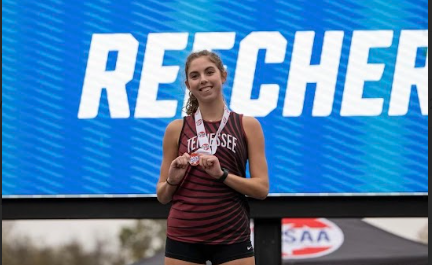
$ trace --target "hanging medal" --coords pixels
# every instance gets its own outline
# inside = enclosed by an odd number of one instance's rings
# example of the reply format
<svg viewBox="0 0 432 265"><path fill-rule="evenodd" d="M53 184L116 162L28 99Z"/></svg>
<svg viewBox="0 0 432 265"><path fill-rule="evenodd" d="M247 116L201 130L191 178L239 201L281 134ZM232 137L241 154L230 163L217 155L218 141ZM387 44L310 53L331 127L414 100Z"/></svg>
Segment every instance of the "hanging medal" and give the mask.
<svg viewBox="0 0 432 265"><path fill-rule="evenodd" d="M224 114L219 127L213 139L212 138L209 144L209 140L206 135L206 131L204 125L204 123L199 107L195 114L195 120L196 130L198 138L198 141L200 148L196 151L191 154L189 162L191 166L195 166L199 165L199 153L212 155L216 153L217 149L217 139L219 135L227 123L230 113L230 112L225 104L224 109Z"/></svg>
<svg viewBox="0 0 432 265"><path fill-rule="evenodd" d="M198 153L193 153L190 155L190 159L189 162L191 166L198 166L199 164L199 158Z"/></svg>

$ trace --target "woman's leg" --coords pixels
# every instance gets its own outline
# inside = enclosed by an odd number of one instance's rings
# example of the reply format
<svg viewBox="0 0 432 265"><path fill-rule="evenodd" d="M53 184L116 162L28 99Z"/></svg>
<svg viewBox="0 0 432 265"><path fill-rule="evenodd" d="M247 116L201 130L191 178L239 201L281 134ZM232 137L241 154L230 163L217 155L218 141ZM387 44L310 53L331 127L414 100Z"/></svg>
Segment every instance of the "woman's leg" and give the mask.
<svg viewBox="0 0 432 265"><path fill-rule="evenodd" d="M221 265L255 265L255 258L253 257L248 257L250 258L246 258L235 260L220 264Z"/></svg>
<svg viewBox="0 0 432 265"><path fill-rule="evenodd" d="M171 258L167 258L166 256L165 261L165 265L204 265L206 264L194 263L184 261Z"/></svg>

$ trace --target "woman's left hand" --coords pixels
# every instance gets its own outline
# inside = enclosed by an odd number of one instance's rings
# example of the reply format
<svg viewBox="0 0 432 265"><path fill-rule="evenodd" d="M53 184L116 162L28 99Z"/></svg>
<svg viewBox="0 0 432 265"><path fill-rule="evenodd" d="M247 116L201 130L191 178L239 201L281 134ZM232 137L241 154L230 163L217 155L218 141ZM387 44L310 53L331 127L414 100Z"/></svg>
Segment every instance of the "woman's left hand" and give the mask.
<svg viewBox="0 0 432 265"><path fill-rule="evenodd" d="M212 177L216 179L220 178L223 174L224 173L221 168L220 163L217 157L213 155L199 154L200 162L200 166Z"/></svg>

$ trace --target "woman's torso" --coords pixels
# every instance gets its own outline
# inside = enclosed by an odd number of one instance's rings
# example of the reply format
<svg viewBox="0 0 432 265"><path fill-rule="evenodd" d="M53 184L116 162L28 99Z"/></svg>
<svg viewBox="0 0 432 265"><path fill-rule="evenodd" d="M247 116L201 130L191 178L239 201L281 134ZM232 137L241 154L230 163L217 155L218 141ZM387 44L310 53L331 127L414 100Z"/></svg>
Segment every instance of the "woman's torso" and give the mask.
<svg viewBox="0 0 432 265"><path fill-rule="evenodd" d="M173 195L171 209L169 214L167 235L172 239L184 242L211 244L232 244L246 241L250 239L249 208L245 196L224 184L218 182L204 171L200 166L196 167L190 166L187 171L183 180L178 189ZM241 177L246 177L247 147L246 139L242 124L242 115L231 112L229 121L221 132L217 140L218 149L215 154L218 158L221 165L231 173ZM180 136L178 154L181 155L186 152L190 154L199 148L194 118L193 116L186 116ZM220 122L204 122L207 135L212 139L219 128Z"/></svg>

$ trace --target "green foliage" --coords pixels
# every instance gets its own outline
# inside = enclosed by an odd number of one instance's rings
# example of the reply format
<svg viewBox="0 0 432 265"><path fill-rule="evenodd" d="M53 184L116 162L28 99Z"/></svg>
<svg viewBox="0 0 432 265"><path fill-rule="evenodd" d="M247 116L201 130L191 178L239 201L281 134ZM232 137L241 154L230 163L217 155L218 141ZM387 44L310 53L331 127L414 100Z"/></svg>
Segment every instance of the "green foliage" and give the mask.
<svg viewBox="0 0 432 265"><path fill-rule="evenodd" d="M2 264L5 265L124 265L153 255L164 247L166 231L166 221L152 220L137 220L132 226L122 227L118 237L120 248L114 252L108 250L108 242L100 239L96 239L96 247L92 250L86 250L76 241L72 241L65 244L53 247L44 246L25 236L17 235L13 233L13 224L9 222L2 222Z"/></svg>
<svg viewBox="0 0 432 265"><path fill-rule="evenodd" d="M128 259L134 260L138 260L149 257L153 256L156 252L164 248L166 231L166 221L144 220L138 220L133 226L129 227L124 227L121 231L119 236L122 249Z"/></svg>

